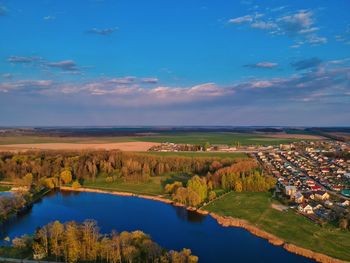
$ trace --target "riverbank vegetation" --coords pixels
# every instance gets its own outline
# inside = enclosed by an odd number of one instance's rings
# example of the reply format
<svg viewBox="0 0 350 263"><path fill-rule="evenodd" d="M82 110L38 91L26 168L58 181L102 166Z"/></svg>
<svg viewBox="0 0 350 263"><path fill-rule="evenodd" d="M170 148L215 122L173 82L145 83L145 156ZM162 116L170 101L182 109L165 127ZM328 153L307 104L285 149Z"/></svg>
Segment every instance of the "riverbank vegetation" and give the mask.
<svg viewBox="0 0 350 263"><path fill-rule="evenodd" d="M89 187L103 187L101 188L122 191L126 191L130 190L140 193L160 194L164 186L163 182L171 181L173 176L181 174L206 176L208 172L213 172L216 163L221 167L226 167L249 158L245 154L243 158L237 158L236 155L227 155L215 157L206 154L199 156L194 155L184 156L174 154L170 155L164 155L144 153L128 153L117 151L95 151L73 152L60 151L54 152L50 151L48 152L4 153L0 155L0 178L20 184L27 180L37 185L53 188L63 185L70 184L74 181L79 181L80 184Z"/></svg>
<svg viewBox="0 0 350 263"><path fill-rule="evenodd" d="M232 190L237 192L248 191L266 191L274 186L275 181L269 177L263 175L256 161L244 155L244 158L239 158L234 155L225 155L218 157L212 157L212 155L203 155L181 156L174 154L168 155L149 153L128 153L117 151L103 151L69 152L32 152L15 154L9 153L0 155L0 173L5 179L26 184L33 184L43 187L54 188L66 185L82 186L106 190L128 192L139 194L159 195L165 193L171 195L174 200L190 206L198 206L204 202L214 200L219 193ZM177 186L172 187L173 183Z"/></svg>
<svg viewBox="0 0 350 263"><path fill-rule="evenodd" d="M229 216L236 218L245 219L255 226L284 240L290 243L337 258L350 261L350 231L346 230L341 230L331 225L325 225L322 227L313 223L306 218L296 213L292 210L284 211L279 211L273 208L271 204L278 202L272 198L271 193L267 192L261 193L241 192L243 193L231 192L221 198L214 201L203 208L204 209L222 216Z"/></svg>
<svg viewBox="0 0 350 263"><path fill-rule="evenodd" d="M264 176L258 168L258 164L252 159L246 159L226 166L215 160L211 165L209 171L205 177L201 177L196 175L189 179L186 184L180 181L176 181L166 185L165 187L165 191L170 194L174 200L187 205L196 207L207 201L212 201L218 196L216 194L230 191L241 192L266 192L275 186L276 182L272 177Z"/></svg>
<svg viewBox="0 0 350 263"><path fill-rule="evenodd" d="M46 194L50 190L46 188L42 188L30 187L29 189L25 189L17 191L11 195L5 196L0 196L0 223L8 219L12 215L14 215L32 205L36 201Z"/></svg>
<svg viewBox="0 0 350 263"><path fill-rule="evenodd" d="M237 161L237 158L193 157L171 156L160 156L137 153L129 153L117 151L98 151L76 152L55 152L50 151L46 152L8 153L0 154L0 176L6 179L11 180L23 179L27 174L32 174L34 182L38 182L43 179L48 178L59 178L61 173L66 170L70 171L74 179L81 181L88 180L95 181L98 176L108 176L110 181L121 178L125 181L134 182L144 182L153 176L158 176L173 172L183 172L201 174L206 174L209 170L211 163L216 160L220 161L224 165L230 165Z"/></svg>
<svg viewBox="0 0 350 263"><path fill-rule="evenodd" d="M38 260L50 260L58 262L67 262L71 263L78 262L111 262L115 263L120 262L151 262L174 263L194 263L198 262L198 257L193 255L189 249L184 249L179 252L171 250L167 251L162 248L147 235L141 231L125 232L118 233L114 231L108 235L100 233L99 229L95 221L91 220L87 220L80 224L73 221L62 224L58 221L49 224L38 229L33 237L27 236L13 239L13 249L6 252L13 253L15 248L17 255L26 255Z"/></svg>
<svg viewBox="0 0 350 263"><path fill-rule="evenodd" d="M0 185L0 192L5 192L10 190L12 188L10 186L6 186Z"/></svg>

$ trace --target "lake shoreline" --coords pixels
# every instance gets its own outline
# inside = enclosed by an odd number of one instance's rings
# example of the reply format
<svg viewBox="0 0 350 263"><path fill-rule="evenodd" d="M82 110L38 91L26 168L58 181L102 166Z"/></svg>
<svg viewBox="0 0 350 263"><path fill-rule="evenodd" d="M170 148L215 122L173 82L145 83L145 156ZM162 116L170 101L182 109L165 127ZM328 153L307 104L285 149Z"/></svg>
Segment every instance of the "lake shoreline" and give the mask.
<svg viewBox="0 0 350 263"><path fill-rule="evenodd" d="M153 196L140 194L128 193L130 192L110 191L105 190L90 188L85 188L83 187L74 189L70 187L62 186L59 190L65 191L86 192L106 194L116 195L119 196L134 197L161 202L175 206L183 207L190 211L194 211L200 214L205 215L209 215L218 222L221 226L226 227L239 227L244 229L256 236L267 240L271 244L277 246L281 246L289 252L308 258L315 260L322 263L349 263L349 261L342 260L317 252L289 243L253 225L247 221L242 219L235 218L227 216L221 216L215 213L210 212L206 210L200 209L193 207L189 207L183 204L174 201L160 196Z"/></svg>

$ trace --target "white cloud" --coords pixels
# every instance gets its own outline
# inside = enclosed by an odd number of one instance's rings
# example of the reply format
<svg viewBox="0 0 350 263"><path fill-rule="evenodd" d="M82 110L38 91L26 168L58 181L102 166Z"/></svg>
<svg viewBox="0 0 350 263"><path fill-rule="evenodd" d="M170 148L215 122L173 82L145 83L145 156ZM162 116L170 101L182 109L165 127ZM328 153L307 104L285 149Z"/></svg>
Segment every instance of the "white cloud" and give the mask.
<svg viewBox="0 0 350 263"><path fill-rule="evenodd" d="M317 45L326 44L328 39L317 34L321 29L315 25L315 20L313 11L307 10L300 10L292 14L276 16L275 14L270 17L257 13L243 16L235 18L229 20L229 23L234 24L247 24L251 28L267 31L271 34L276 35L285 35L297 40L299 42L291 46L291 48L299 48L302 44L307 43L314 46ZM338 39L342 39L339 36Z"/></svg>
<svg viewBox="0 0 350 263"><path fill-rule="evenodd" d="M252 22L253 21L253 17L250 15L247 15L243 16L235 18L229 20L228 22L234 24L239 24L248 22Z"/></svg>

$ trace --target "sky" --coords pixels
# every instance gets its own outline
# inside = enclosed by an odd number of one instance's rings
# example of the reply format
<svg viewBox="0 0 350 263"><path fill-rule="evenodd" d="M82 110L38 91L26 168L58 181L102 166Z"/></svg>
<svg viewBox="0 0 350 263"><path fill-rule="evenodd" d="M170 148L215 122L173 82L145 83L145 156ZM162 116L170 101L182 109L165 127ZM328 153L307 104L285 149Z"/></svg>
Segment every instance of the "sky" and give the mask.
<svg viewBox="0 0 350 263"><path fill-rule="evenodd" d="M34 1L14 0L0 0L0 126L126 126L165 125L300 126L350 126L350 0L264 0L216 0L38 0Z"/></svg>

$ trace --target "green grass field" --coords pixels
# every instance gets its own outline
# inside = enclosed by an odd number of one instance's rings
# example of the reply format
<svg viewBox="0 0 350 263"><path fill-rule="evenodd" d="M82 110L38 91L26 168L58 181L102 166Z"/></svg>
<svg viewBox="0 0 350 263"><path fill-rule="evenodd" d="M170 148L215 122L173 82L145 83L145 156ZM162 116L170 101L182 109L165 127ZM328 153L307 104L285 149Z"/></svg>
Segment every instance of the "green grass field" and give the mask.
<svg viewBox="0 0 350 263"><path fill-rule="evenodd" d="M88 181L84 182L83 186L85 187L111 191L130 192L130 193L139 194L155 195L159 195L163 193L163 189L162 187L161 180L166 179L162 177L152 177L150 181L145 183L135 183L119 182L115 182L107 183L104 178L100 178L95 181L96 182Z"/></svg>
<svg viewBox="0 0 350 263"><path fill-rule="evenodd" d="M139 183L118 181L110 182L106 182L104 177L98 177L94 182L90 181L84 181L83 187L101 189L101 190L114 191L127 192L136 194L155 195L160 195L164 194L164 186L169 183L173 183L175 181L180 181L186 183L190 176L191 175L185 174L174 173L170 173L163 176L157 176L151 177L148 182Z"/></svg>
<svg viewBox="0 0 350 263"><path fill-rule="evenodd" d="M11 247L0 247L0 257L14 258L17 259L26 259L31 258L32 254L30 251L25 251Z"/></svg>
<svg viewBox="0 0 350 263"><path fill-rule="evenodd" d="M227 132L196 132L192 133L180 133L168 134L156 135L139 138L136 139L149 142L169 142L183 144L203 144L207 142L211 144L220 144L237 145L238 143L241 145L263 145L267 144L272 145L278 145L278 144L298 141L298 139L287 139L273 138L265 136L254 134L233 133Z"/></svg>
<svg viewBox="0 0 350 263"><path fill-rule="evenodd" d="M278 202L271 199L271 193L230 193L203 208L209 211L214 212L220 215L230 216L247 220L258 227L289 242L311 250L326 254L330 256L345 260L350 260L350 231L342 231L329 225L321 227L313 223L309 220L291 210L287 212L281 212L271 207L272 202Z"/></svg>
<svg viewBox="0 0 350 263"><path fill-rule="evenodd" d="M13 144L24 144L47 143L101 143L124 142L140 141L149 142L170 142L182 144L203 144L207 142L211 144L220 144L237 145L238 143L241 145L277 145L282 143L286 143L298 141L298 139L289 139L273 138L266 136L255 134L236 133L226 132L187 132L189 133L180 132L178 133L167 133L138 136L90 137L71 137L37 136L0 136L0 145Z"/></svg>
<svg viewBox="0 0 350 263"><path fill-rule="evenodd" d="M191 157L208 157L227 158L248 158L248 155L244 153L235 153L217 152L142 152L142 154L152 155L159 156L172 156Z"/></svg>
<svg viewBox="0 0 350 263"><path fill-rule="evenodd" d="M49 143L96 143L121 142L125 142L136 141L129 137L71 137L39 136L0 136L0 145L23 144Z"/></svg>
<svg viewBox="0 0 350 263"><path fill-rule="evenodd" d="M12 188L10 186L6 186L0 185L0 192L3 192L8 191Z"/></svg>

